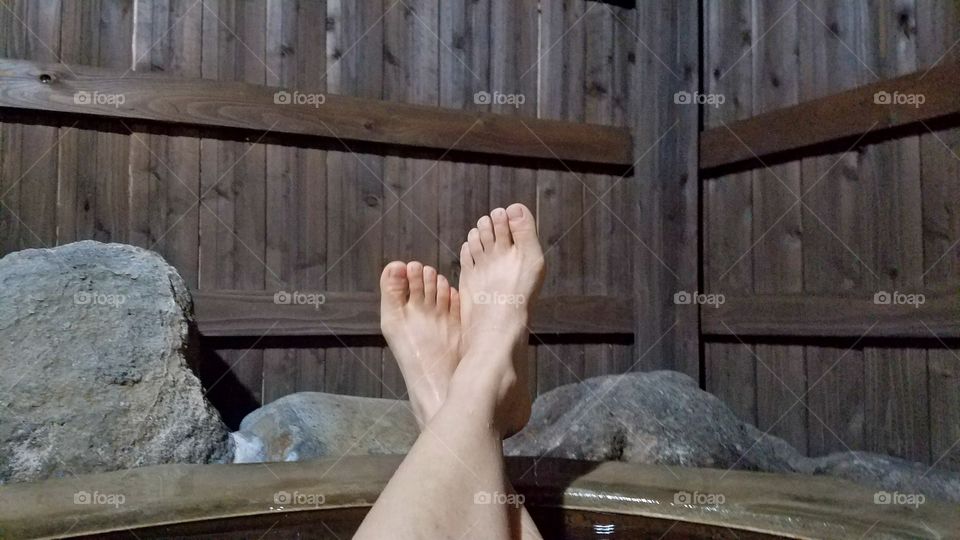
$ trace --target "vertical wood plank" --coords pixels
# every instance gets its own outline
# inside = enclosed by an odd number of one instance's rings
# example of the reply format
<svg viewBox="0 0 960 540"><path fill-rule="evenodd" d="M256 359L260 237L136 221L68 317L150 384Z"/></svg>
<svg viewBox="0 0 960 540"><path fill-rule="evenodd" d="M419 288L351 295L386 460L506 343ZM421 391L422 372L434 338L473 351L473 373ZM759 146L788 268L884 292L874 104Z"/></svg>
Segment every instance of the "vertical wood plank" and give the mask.
<svg viewBox="0 0 960 540"><path fill-rule="evenodd" d="M956 196L960 189L960 128L922 134L920 142L923 201L924 283L926 288L956 284L960 275L960 199ZM960 384L960 354L955 350L935 348L928 351L931 449L931 461L938 467L956 471L960 469L960 395L956 390ZM958 59L956 43L960 38L960 8L955 1L935 0L926 4L917 12L918 58L918 69L925 69Z"/></svg>
<svg viewBox="0 0 960 540"><path fill-rule="evenodd" d="M808 293L848 293L854 291L866 295L872 280L868 270L849 249L860 252L873 240L862 216L865 200L858 172L859 153L855 151L840 155L816 156L802 160L802 188L806 205L802 207L804 291ZM862 350L841 350L819 347L806 347L808 389L808 451L812 456L864 447L864 367ZM863 40L862 22L866 3L838 3L821 0L810 3L800 11L800 84L801 100L810 100L854 87L864 82L865 71L854 51Z"/></svg>
<svg viewBox="0 0 960 540"><path fill-rule="evenodd" d="M484 110L485 106L475 99L479 92L490 92L490 0L480 0L475 2L440 2L440 35L442 43L439 56L440 76L440 106L468 110ZM478 217L489 210L489 166L445 161L437 164L439 189L438 199L439 239L439 271L456 284L459 278L459 248L466 239L466 233L474 226Z"/></svg>
<svg viewBox="0 0 960 540"><path fill-rule="evenodd" d="M20 162L18 179L15 189L19 189L19 207L16 211L19 224L17 249L52 246L56 240L57 184L59 128L46 126L31 125L20 128L21 141L18 155ZM16 57L43 62L57 62L60 54L61 1L36 2L23 0L14 3L11 8L20 20L15 23L14 40L22 40L22 54Z"/></svg>
<svg viewBox="0 0 960 540"><path fill-rule="evenodd" d="M585 118L587 122L623 126L628 119L629 97L629 69L635 58L635 40L628 25L632 10L604 5L591 11L584 21L586 36ZM587 175L586 180L594 192L584 189L583 198L583 212L584 245L583 254L584 294L617 296L631 289L630 277L617 263L618 257L630 249L631 234L620 221L630 222L626 192L629 180L618 176L602 175ZM585 346L584 377L627 372L634 362L631 345L611 344L592 344Z"/></svg>
<svg viewBox="0 0 960 540"><path fill-rule="evenodd" d="M264 288L266 275L277 277L265 262L265 147L252 137L248 142L235 142L204 140L200 143L201 168L199 225L200 235L200 288L230 288L260 290ZM224 1L196 4L202 11L202 76L209 79L242 81L262 85L266 83L266 0L236 2ZM205 375L205 380L218 381L211 391L211 399L222 401L221 410L228 409L227 424L234 424L253 408L262 403L263 365L263 350L216 351L205 364L212 372Z"/></svg>
<svg viewBox="0 0 960 540"><path fill-rule="evenodd" d="M822 347L807 347L806 352L806 361L808 388L808 434L807 453L812 456L824 455L834 452L861 449L865 447L864 432L865 399L864 392L864 364L862 351Z"/></svg>
<svg viewBox="0 0 960 540"><path fill-rule="evenodd" d="M876 290L909 290L918 288L922 284L923 246L922 232L919 137L912 136L867 147L860 167L865 186L875 194L871 205L875 252L865 256L874 269ZM921 349L891 349L865 348L866 415L865 440L868 450L882 452L918 461L929 462L929 423L927 379L927 352ZM868 36L864 45L864 60L878 77L890 77L915 71L917 64L916 35L916 5L914 1L891 1L876 2L866 14L867 19L863 24Z"/></svg>
<svg viewBox="0 0 960 540"><path fill-rule="evenodd" d="M564 0L542 4L540 23L539 92L537 98L540 118L584 121L585 94L586 16L604 11L598 4L571 0ZM544 295L582 294L583 289L583 266L584 238L583 212L584 191L594 189L584 183L583 175L550 170L540 170L536 172L537 186L537 204L539 231L545 254L546 273L542 291ZM537 392L543 393L561 385L579 382L585 377L584 347L580 345L542 344L537 347Z"/></svg>
<svg viewBox="0 0 960 540"><path fill-rule="evenodd" d="M20 224L17 214L19 206L19 196L20 160L21 126L17 124L0 123L0 256L16 250ZM15 39L20 25L15 19L14 9L0 9L0 52L4 57L17 58L17 43Z"/></svg>
<svg viewBox="0 0 960 540"><path fill-rule="evenodd" d="M130 197L129 157L130 136L106 131L100 132L61 127L60 132L57 208L57 243L62 244L82 239L121 242L129 242ZM125 69L132 65L132 51L134 2L130 0L101 0L87 3L68 2L63 5L61 37L63 53L60 60L67 64L78 64Z"/></svg>
<svg viewBox="0 0 960 540"><path fill-rule="evenodd" d="M753 234L752 186L750 173L741 173L706 181L704 188L704 273L705 287L708 292L726 294L750 294L753 290L753 267L750 256ZM753 43L752 6L749 0L732 2L705 2L705 92L727 97L723 107L705 107L704 122L706 127L716 127L751 116L753 111L752 70ZM706 389L721 398L742 420L756 422L757 365L750 346L740 344L706 343L705 348Z"/></svg>
<svg viewBox="0 0 960 540"><path fill-rule="evenodd" d="M327 162L328 189L327 194L327 288L332 291L377 290L379 273L383 266L383 230L382 214L384 206L383 157L353 153L346 148L342 151L328 153ZM398 2L387 3L382 1L352 2L345 0L328 0L327 6L327 87L330 92L378 99L383 98L384 24L384 11L402 9ZM328 392L377 397L381 395L382 349L378 346L363 347L338 347L326 350L325 387Z"/></svg>
<svg viewBox="0 0 960 540"><path fill-rule="evenodd" d="M673 296L682 291L692 293L698 289L699 189L697 159L697 142L699 127L699 111L696 104L676 101L677 92L695 92L699 87L699 53L696 40L688 38L698 35L700 4L693 2L650 1L638 3L635 18L637 35L648 47L637 47L638 62L634 67L634 95L638 96L632 117L636 157L647 156L635 166L632 194L635 242L631 244L635 301L636 341L639 355L644 355L638 369L674 369L699 379L699 312L697 305L677 305Z"/></svg>
<svg viewBox="0 0 960 540"><path fill-rule="evenodd" d="M266 145L266 262L280 277L267 276L267 289L276 292L283 290L317 294L322 293L326 232L324 213L318 210L326 207L326 153L318 150ZM323 77L326 66L326 36L317 30L317 22L326 20L326 2L269 0L267 7L267 65L271 68L266 77L268 85L312 93L323 93L325 84ZM323 351L318 349L265 349L263 381L264 404L290 393L305 390L323 390Z"/></svg>
<svg viewBox="0 0 960 540"><path fill-rule="evenodd" d="M801 171L799 161L754 170L753 175L753 240L755 244L751 252L754 268L754 291L761 294L802 292L803 284L801 206L795 203L801 192ZM754 36L766 36L756 42L756 52L753 57L754 115L798 103L799 92L799 71L798 10L802 9L797 2L777 1L754 2ZM806 373L804 365L804 350L802 346L756 345L758 427L784 439L802 452L806 450L807 436L807 412L804 396L806 389Z"/></svg>

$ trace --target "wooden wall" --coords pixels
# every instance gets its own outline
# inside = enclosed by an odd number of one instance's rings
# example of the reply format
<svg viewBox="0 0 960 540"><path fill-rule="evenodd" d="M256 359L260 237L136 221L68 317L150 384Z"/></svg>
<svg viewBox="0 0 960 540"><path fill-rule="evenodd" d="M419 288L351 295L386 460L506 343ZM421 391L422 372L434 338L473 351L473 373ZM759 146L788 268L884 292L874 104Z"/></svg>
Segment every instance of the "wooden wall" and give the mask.
<svg viewBox="0 0 960 540"><path fill-rule="evenodd" d="M704 185L704 274L707 291L734 295L791 293L870 296L878 291L921 291L958 285L960 225L960 130L927 128L919 134L707 180ZM866 335L860 340L805 339L785 342L732 339L705 343L705 388L723 398L739 415L813 455L853 449L870 450L955 469L960 468L960 409L957 398L960 364L957 347L935 338L932 332L929 339L896 342ZM705 127L716 127L760 113L879 80L924 69L957 58L960 20L956 2L906 0L869 2L713 1L704 1L704 49L705 91L726 95L723 107L705 107Z"/></svg>
<svg viewBox="0 0 960 540"><path fill-rule="evenodd" d="M0 234L2 252L61 244L80 239L126 242L158 251L177 267L190 288L322 291L375 291L382 266L392 259L418 259L457 279L459 246L482 212L520 200L536 211L549 262L544 294L628 294L633 279L618 259L631 250L637 228L629 198L632 177L372 155L338 140L330 150L266 145L255 136L246 141L213 140L188 131L167 135L127 121L112 131L3 123ZM634 120L629 97L635 83L636 11L591 1L484 0L449 2L434 0L248 0L94 0L10 0L0 10L0 56L156 72L185 77L224 80L513 115L624 125ZM312 390L393 398L405 395L399 369L379 338L304 340L294 348L273 348L269 334L255 344L219 340L206 351L203 377L232 424L257 405L295 391ZM530 345L531 391L540 392L590 376L634 368L633 344L598 340ZM475 104L476 92L523 94L521 106Z"/></svg>
<svg viewBox="0 0 960 540"><path fill-rule="evenodd" d="M126 242L157 250L178 268L190 286L202 290L375 291L380 269L388 260L418 258L456 280L458 247L480 213L519 200L536 210L549 262L544 295L579 294L633 297L635 334L633 343L553 339L529 348L532 392L602 374L667 368L687 372L744 418L813 455L848 449L872 450L960 469L960 363L955 344L937 340L708 338L701 344L698 307L674 304L674 293L700 290L738 296L777 294L870 295L879 290L956 287L960 265L960 130L941 129L698 182L697 131L935 64L960 54L957 6L952 0L806 1L768 0L643 1L633 9L587 0L362 1L230 0L7 0L0 11L0 56L114 67L514 115L628 126L634 136L634 173L620 176L372 154L339 140L323 149L205 138L196 133L159 134L133 122L115 130L0 123L0 249L3 253L85 239ZM293 340L281 349L268 333L256 342L208 341L202 377L232 424L254 407L294 391L313 390L393 398L405 393L396 363L380 339L351 337ZM699 91L724 95L721 107L676 104L675 93ZM520 106L477 104L473 97L480 91L524 95Z"/></svg>

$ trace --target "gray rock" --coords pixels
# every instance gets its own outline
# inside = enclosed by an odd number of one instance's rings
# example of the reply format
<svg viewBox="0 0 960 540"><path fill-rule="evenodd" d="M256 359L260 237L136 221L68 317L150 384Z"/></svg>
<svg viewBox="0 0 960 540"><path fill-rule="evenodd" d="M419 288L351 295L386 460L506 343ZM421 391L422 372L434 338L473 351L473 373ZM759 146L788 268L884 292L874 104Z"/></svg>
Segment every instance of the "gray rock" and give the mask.
<svg viewBox="0 0 960 540"><path fill-rule="evenodd" d="M559 387L538 397L534 405L532 417L526 428L504 443L507 455L541 456L593 460L619 460L652 464L828 475L842 478L883 491L910 494L919 493L931 498L960 502L960 473L936 469L897 458L864 452L844 452L816 458L805 457L786 442L739 420L718 398L699 389L694 380L679 372L660 371L591 378L581 383Z"/></svg>
<svg viewBox="0 0 960 540"><path fill-rule="evenodd" d="M415 441L419 431L407 401L357 397L315 392L303 392L288 395L258 409L244 418L238 432L232 434L237 450L234 457L234 463L273 461L296 461L322 457L339 457L344 455L405 454Z"/></svg>
<svg viewBox="0 0 960 540"><path fill-rule="evenodd" d="M580 383L559 387L538 397L534 405L532 417L526 428L505 442L505 452L509 455L540 456L601 461L612 460L696 467L731 468L777 472L791 472L790 462L801 457L797 451L781 440L771 437L759 441L754 428L742 422L716 397L699 389L695 381L681 373L672 370L596 377Z"/></svg>
<svg viewBox="0 0 960 540"><path fill-rule="evenodd" d="M131 246L84 241L51 249L32 249L11 253L0 260L0 444L0 483L22 481L164 463L203 463L231 460L230 434L215 410L206 402L200 382L187 366L187 347L191 308L189 293L176 270L155 253Z"/></svg>
<svg viewBox="0 0 960 540"><path fill-rule="evenodd" d="M505 453L516 456L542 456L594 461L618 460L663 465L831 475L886 491L909 494L920 493L931 498L960 502L960 475L895 458L862 452L847 452L819 458L807 458L783 440L764 433L738 419L728 407L712 394L702 391L692 379L678 372L663 371L598 377L557 388L538 397L528 426L504 443ZM234 462L285 461L350 455L405 453L416 439L418 429L406 402L318 393L302 393L286 396L248 415L234 437L237 450Z"/></svg>

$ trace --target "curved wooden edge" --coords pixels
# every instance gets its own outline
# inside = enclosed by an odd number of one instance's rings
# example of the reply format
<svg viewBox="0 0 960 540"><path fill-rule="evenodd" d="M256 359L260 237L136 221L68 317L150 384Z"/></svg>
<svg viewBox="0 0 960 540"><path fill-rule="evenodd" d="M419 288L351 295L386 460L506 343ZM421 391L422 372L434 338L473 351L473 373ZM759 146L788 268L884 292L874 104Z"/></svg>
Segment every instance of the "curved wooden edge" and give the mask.
<svg viewBox="0 0 960 540"><path fill-rule="evenodd" d="M525 495L528 507L558 507L676 521L798 538L850 538L867 533L918 538L946 538L960 529L960 517L953 506L929 500L916 507L874 504L874 491L846 482L824 477L640 465L618 462L594 463L551 459L507 458L508 471L518 491ZM370 507L399 464L403 456L366 456L308 462L229 465L164 465L0 487L0 533L6 538L37 538L77 536L187 522L295 512L331 512L337 509ZM123 494L123 504L78 504L76 496L104 499ZM722 503L706 506L685 503L686 499L723 496ZM280 504L284 496L302 501L300 505Z"/></svg>
<svg viewBox="0 0 960 540"><path fill-rule="evenodd" d="M51 64L0 58L0 108L27 110L37 114L64 113L118 120L158 122L179 126L251 130L280 134L377 143L471 153L614 165L628 169L633 163L631 134L624 128L398 103L317 92L308 89L276 88L243 83L180 78L162 74L114 70L77 65Z"/></svg>
<svg viewBox="0 0 960 540"><path fill-rule="evenodd" d="M337 292L327 293L312 290L254 291L221 290L217 291L192 290L195 316L198 330L204 337L242 337L349 336L380 336L379 295L371 292ZM555 296L538 299L533 312L531 330L538 334L633 334L632 305L629 299L603 296Z"/></svg>
<svg viewBox="0 0 960 540"><path fill-rule="evenodd" d="M699 164L704 177L714 177L730 172L730 166L747 163L741 169L762 166L758 159L767 160L775 156L836 141L854 139L868 133L878 133L924 122L930 123L945 118L955 118L960 112L960 64L947 62L931 69L858 87L850 90L765 113L701 132Z"/></svg>

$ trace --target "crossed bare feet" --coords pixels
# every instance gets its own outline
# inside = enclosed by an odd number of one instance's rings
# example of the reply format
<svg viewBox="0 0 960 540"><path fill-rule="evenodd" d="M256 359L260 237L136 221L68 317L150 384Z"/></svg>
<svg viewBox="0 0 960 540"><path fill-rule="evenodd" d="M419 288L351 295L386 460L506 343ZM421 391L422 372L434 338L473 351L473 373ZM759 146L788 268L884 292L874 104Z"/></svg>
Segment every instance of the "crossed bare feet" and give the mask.
<svg viewBox="0 0 960 540"><path fill-rule="evenodd" d="M472 526L483 521L486 527L482 537L543 539L529 514L521 504L484 502L491 494L517 496L504 472L502 440L523 428L531 413L524 351L528 343L528 313L542 280L544 263L533 216L525 206L516 203L505 210L499 207L480 219L461 249L462 269L459 292L432 268L417 262L387 264L381 278L381 328L398 362L407 386L413 410L422 433L362 524L357 537L380 538L388 533L394 537L464 537L480 533ZM426 503L411 509L409 499L414 490Z"/></svg>
<svg viewBox="0 0 960 540"><path fill-rule="evenodd" d="M481 398L494 394L494 428L506 437L520 430L529 419L531 404L526 378L523 350L527 343L529 310L542 281L544 264L533 215L523 204L513 204L506 210L499 208L480 218L476 228L471 230L461 250L461 276L459 292L432 268L418 263L391 262L384 270L381 279L381 326L391 351L396 357L407 385L413 411L422 429L442 405L451 386L458 380L465 393Z"/></svg>

